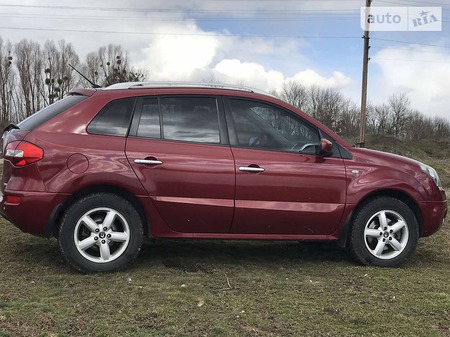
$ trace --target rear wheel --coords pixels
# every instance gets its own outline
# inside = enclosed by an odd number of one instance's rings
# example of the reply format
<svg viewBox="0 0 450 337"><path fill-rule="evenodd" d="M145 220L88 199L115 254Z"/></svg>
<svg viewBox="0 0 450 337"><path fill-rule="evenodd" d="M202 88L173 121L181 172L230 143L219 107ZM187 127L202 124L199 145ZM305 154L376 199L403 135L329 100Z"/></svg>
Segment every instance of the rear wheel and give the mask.
<svg viewBox="0 0 450 337"><path fill-rule="evenodd" d="M135 259L141 247L143 235L141 220L136 210L129 202L114 194L100 193L87 196L77 201L68 209L63 218L58 237L61 251L66 260L76 269L84 273L95 272L111 272L120 270L124 268Z"/></svg>
<svg viewBox="0 0 450 337"><path fill-rule="evenodd" d="M397 199L386 197L382 197L373 200L365 205L356 213L350 235L350 248L354 256L362 263L366 265L372 265L384 267L394 267L403 263L415 250L419 236L419 227L415 216L411 209L401 201Z"/></svg>

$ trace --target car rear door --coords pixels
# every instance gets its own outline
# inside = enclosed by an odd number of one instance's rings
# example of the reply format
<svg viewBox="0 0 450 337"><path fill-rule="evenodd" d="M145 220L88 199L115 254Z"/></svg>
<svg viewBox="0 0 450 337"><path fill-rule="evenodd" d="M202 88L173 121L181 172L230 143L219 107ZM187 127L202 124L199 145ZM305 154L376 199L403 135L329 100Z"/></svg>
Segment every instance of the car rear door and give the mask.
<svg viewBox="0 0 450 337"><path fill-rule="evenodd" d="M229 233L233 216L235 179L234 162L227 138L223 133L226 129L223 115L219 115L219 102L215 97L201 96L173 96L157 97L152 96L139 98L135 114L126 146L127 157L134 170L153 202L160 215L171 230L184 233Z"/></svg>

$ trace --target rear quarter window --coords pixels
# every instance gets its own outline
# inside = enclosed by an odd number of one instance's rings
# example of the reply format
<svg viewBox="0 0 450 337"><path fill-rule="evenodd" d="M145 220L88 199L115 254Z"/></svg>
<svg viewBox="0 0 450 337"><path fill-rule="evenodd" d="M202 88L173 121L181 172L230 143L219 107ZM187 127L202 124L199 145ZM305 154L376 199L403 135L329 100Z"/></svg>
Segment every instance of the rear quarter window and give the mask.
<svg viewBox="0 0 450 337"><path fill-rule="evenodd" d="M31 131L68 109L86 99L88 96L78 95L70 95L48 106L32 115L24 120L17 125L23 131Z"/></svg>
<svg viewBox="0 0 450 337"><path fill-rule="evenodd" d="M100 111L88 126L87 131L92 134L115 136L126 136L130 125L135 98L126 98L115 100L110 102L103 108Z"/></svg>

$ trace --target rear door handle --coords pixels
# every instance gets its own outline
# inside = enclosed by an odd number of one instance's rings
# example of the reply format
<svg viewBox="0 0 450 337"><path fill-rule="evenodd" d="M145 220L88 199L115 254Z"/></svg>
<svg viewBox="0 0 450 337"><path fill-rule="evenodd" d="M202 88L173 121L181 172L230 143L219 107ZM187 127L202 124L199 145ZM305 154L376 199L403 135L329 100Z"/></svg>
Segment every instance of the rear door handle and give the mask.
<svg viewBox="0 0 450 337"><path fill-rule="evenodd" d="M159 160L143 159L136 159L133 161L137 164L152 165L159 165L163 163L163 162Z"/></svg>
<svg viewBox="0 0 450 337"><path fill-rule="evenodd" d="M240 171L256 173L260 172L264 172L265 170L264 168L258 167L246 166L248 167L239 167L239 169Z"/></svg>

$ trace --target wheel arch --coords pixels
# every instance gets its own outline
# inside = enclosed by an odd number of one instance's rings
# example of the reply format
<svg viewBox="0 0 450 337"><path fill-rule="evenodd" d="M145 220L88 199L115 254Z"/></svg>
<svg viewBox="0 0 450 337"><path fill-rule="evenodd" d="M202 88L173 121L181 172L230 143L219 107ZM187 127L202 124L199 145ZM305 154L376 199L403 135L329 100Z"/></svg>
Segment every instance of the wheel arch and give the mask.
<svg viewBox="0 0 450 337"><path fill-rule="evenodd" d="M407 205L411 209L415 216L419 227L419 232L421 236L422 230L422 226L423 220L421 211L418 205L412 197L406 193L402 191L393 189L385 189L383 190L379 190L368 194L361 199L350 213L344 223L343 228L340 235L339 234L338 245L341 247L347 247L348 240L353 222L353 220L359 209L360 209L373 200L382 197L389 197L397 199L401 201Z"/></svg>
<svg viewBox="0 0 450 337"><path fill-rule="evenodd" d="M46 227L46 231L45 233L47 237L56 236L59 229L61 219L67 209L76 201L90 194L103 193L108 193L117 195L130 202L135 208L141 218L144 235L149 236L149 219L141 202L133 193L123 188L112 185L102 184L100 185L94 185L86 187L77 191L71 195L62 203L56 206L52 212Z"/></svg>

